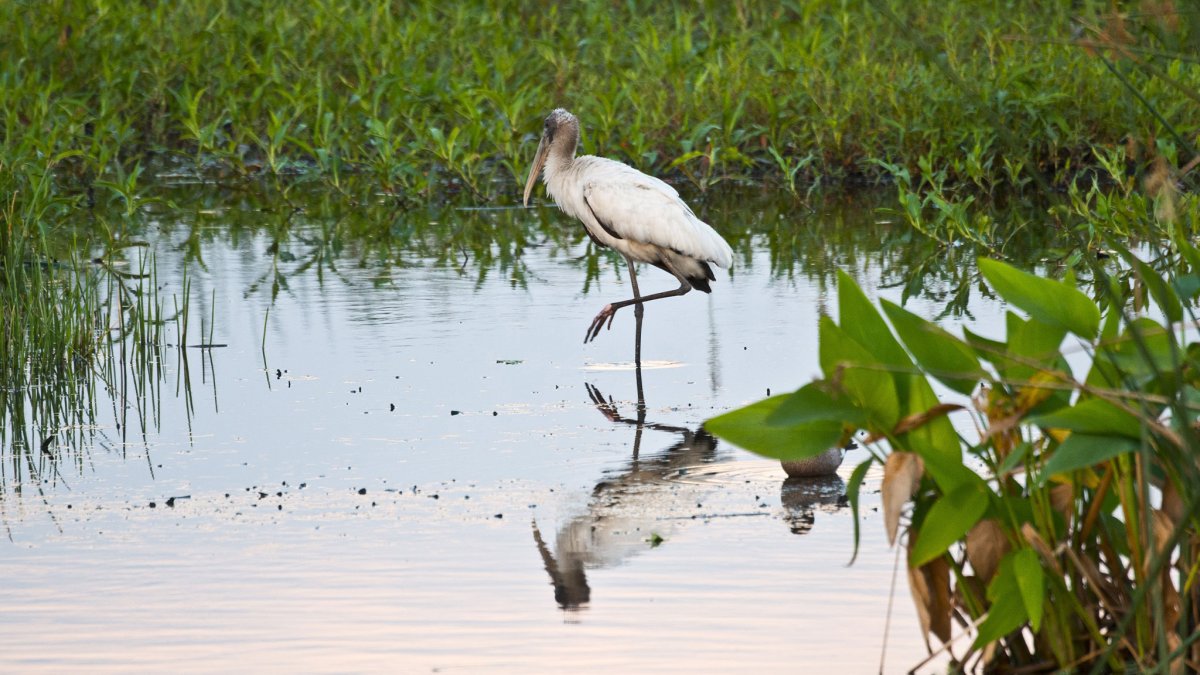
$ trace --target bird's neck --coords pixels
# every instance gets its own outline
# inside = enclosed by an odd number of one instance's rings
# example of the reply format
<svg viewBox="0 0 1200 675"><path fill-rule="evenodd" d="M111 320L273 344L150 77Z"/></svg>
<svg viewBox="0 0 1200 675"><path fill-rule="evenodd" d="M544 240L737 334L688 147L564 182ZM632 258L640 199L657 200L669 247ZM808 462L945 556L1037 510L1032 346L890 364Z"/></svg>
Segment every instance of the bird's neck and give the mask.
<svg viewBox="0 0 1200 675"><path fill-rule="evenodd" d="M563 130L553 143L547 154L544 173L547 183L553 175L563 173L569 169L575 158L575 154L578 143L578 132L571 133L570 130Z"/></svg>
<svg viewBox="0 0 1200 675"><path fill-rule="evenodd" d="M549 183L555 176L564 175L570 168L575 159L573 150L569 152L557 152L552 150L548 155L545 163L544 174L546 182Z"/></svg>

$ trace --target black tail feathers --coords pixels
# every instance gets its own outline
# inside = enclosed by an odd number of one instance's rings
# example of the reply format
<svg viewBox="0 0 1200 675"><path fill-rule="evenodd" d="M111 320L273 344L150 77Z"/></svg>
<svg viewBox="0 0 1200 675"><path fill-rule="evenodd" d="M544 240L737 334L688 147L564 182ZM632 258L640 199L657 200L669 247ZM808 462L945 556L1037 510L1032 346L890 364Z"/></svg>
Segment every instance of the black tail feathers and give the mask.
<svg viewBox="0 0 1200 675"><path fill-rule="evenodd" d="M687 280L691 285L693 289L707 293L711 293L710 281L715 280L715 276L711 268L707 262L699 261L704 270L705 276L689 277Z"/></svg>

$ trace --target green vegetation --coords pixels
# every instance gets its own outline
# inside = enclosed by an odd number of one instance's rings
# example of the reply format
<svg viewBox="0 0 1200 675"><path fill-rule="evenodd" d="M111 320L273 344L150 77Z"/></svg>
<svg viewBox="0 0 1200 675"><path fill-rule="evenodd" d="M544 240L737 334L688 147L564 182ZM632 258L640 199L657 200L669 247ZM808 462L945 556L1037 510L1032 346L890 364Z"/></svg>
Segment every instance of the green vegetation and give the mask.
<svg viewBox="0 0 1200 675"><path fill-rule="evenodd" d="M1143 3L1150 13L1114 14L1109 0L1084 0L1067 12L1053 3L900 2L708 3L684 8L662 3L581 2L558 7L481 1L461 4L202 0L185 3L8 2L0 5L0 23L23 28L0 35L0 110L5 126L0 142L0 167L23 183L48 170L56 190L121 200L132 209L153 159L222 180L257 174L318 176L331 186L342 187L347 173L368 174L377 187L404 196L427 195L447 185L489 200L509 193L523 174L543 116L552 106L569 106L583 119L585 150L627 160L649 171L673 174L703 190L724 179L764 177L795 192L814 182L886 177L889 163L916 175L935 170L987 190L997 185L1065 184L1079 171L1096 165L1094 148L1143 147L1142 157L1188 151L1188 139L1175 133L1200 125L1186 94L1200 88L1200 73L1183 56L1196 39L1192 13L1175 13L1168 3ZM1127 82L1150 107L1128 94Z"/></svg>
<svg viewBox="0 0 1200 675"><path fill-rule="evenodd" d="M848 275L839 280L839 322L823 317L818 338L823 379L710 420L708 430L755 452L787 460L814 456L864 430L870 457L854 470L848 489L856 511L862 480L873 462L883 465L883 513L893 543L903 519L910 583L923 627L947 645L964 667L1039 672L1066 670L1171 672L1195 669L1198 659L1200 504L1193 487L1200 484L1200 342L1195 339L1193 306L1200 293L1200 251L1178 235L1173 242L1182 257L1165 278L1126 250L1118 249L1120 264L1094 265L1095 285L1103 299L1099 305L1067 282L1045 279L984 257L978 267L993 291L1029 316L1009 313L1004 341L966 332L961 339L884 299L880 314ZM1066 356L1082 351L1091 359L1085 377L1076 376ZM1149 299L1166 322L1127 309ZM973 642L952 649L954 619ZM1120 267L1134 271L1125 283L1109 273ZM939 397L932 386L934 379L953 394Z"/></svg>
<svg viewBox="0 0 1200 675"><path fill-rule="evenodd" d="M41 242L11 241L0 264L0 456L0 492L61 477L61 467L68 463L83 468L86 449L94 445L97 426L97 387L103 387L115 404L113 413L120 438L108 439L122 455L130 433L146 433L156 423L164 374L163 362L171 350L180 361L178 389L189 390L183 335L187 335L188 289L170 299L160 296L152 259L139 254L130 261L117 247L90 261L74 257L59 263Z"/></svg>
<svg viewBox="0 0 1200 675"><path fill-rule="evenodd" d="M555 105L574 109L584 124L584 151L628 161L702 194L746 180L765 182L809 205L816 187L891 181L899 199L889 225L866 221L833 233L797 226L798 216L777 204L762 208L753 229L738 212L717 221L742 255L752 236L766 237L776 273L832 276L865 260L831 255L827 242L874 240L887 282L946 300L947 312L963 311L980 280L969 261L978 256L1042 262L1065 283L1033 279L999 263L980 263L990 289L1030 315L1011 318L1005 340L953 336L888 303L888 324L846 277L840 284L841 322L821 321L823 381L713 420L713 430L744 446L779 457L813 454L863 428L875 438L870 459L887 465L885 501L894 532L902 504L913 501L906 537L916 598L929 631L947 640L953 615L975 624L975 651L990 663L1054 668L1196 667L1197 606L1195 411L1200 347L1179 324L1200 293L1200 258L1193 246L1200 206L1189 186L1200 114L1197 13L1152 0L1128 10L1108 0L1048 3L883 1L616 3L591 0L572 4L311 2L199 0L185 3L15 2L1 4L0 57L0 449L4 484L51 474L92 425L98 381L151 425L168 346L188 335L188 288L169 301L139 240L156 208L181 209L188 219L157 218L154 227L186 227L185 260L201 266L203 237L265 235L271 256L250 292L285 293L290 274L332 274L347 258L382 269L419 260L525 283L521 252L532 243L578 244L584 236L510 211L469 221L455 217L454 205L515 201L544 114ZM983 432L968 441L948 420L959 408L938 403L930 377L964 396ZM200 199L229 200L229 190L245 190L258 210L223 215L226 230L208 229ZM1087 377L1074 378L1059 346L1069 333L1093 359ZM597 251L581 258L586 288L601 274ZM1169 322L1160 324L1138 313L1152 304ZM1091 284L1091 299L1074 289L1074 274ZM985 479L967 469L963 457L986 467Z"/></svg>

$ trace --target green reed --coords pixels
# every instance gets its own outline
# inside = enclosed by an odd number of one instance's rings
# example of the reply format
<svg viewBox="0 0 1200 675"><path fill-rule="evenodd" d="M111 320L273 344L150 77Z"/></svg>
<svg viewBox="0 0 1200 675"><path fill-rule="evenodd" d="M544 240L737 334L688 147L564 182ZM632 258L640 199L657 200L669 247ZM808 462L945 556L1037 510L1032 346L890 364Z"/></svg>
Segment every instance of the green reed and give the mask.
<svg viewBox="0 0 1200 675"><path fill-rule="evenodd" d="M146 253L144 243L129 239L126 205L113 205L116 227L95 227L107 211L80 211L78 200L55 193L47 166L28 171L0 174L0 188L10 197L0 212L0 397L0 490L19 490L40 480L65 480L67 463L82 467L87 451L98 442L98 402L111 397L122 452L131 429L148 430L158 423L168 322L152 256Z"/></svg>

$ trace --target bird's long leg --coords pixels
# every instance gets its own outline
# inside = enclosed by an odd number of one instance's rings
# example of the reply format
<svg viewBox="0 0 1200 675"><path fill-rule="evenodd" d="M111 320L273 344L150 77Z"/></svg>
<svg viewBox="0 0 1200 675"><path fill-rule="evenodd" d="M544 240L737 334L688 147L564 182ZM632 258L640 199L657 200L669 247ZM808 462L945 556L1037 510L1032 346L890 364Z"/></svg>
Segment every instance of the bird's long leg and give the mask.
<svg viewBox="0 0 1200 675"><path fill-rule="evenodd" d="M635 366L637 370L637 380L640 402L639 411L644 412L644 399L640 396L642 392L641 367L641 343L644 308L637 283L635 265L633 260L627 255L625 255L630 274L631 283L633 294L636 325L635 334Z"/></svg>
<svg viewBox="0 0 1200 675"><path fill-rule="evenodd" d="M616 311L623 307L636 303L640 307L645 303L655 300L684 295L692 289L691 285L684 276L671 267L668 262L666 267L680 282L680 287L676 289L616 302L606 305L593 320L585 335L585 344L595 339L607 321L609 329L611 324Z"/></svg>
<svg viewBox="0 0 1200 675"><path fill-rule="evenodd" d="M633 294L633 299L635 303L635 315L640 318L642 316L644 308L641 299L638 286L634 261L627 255L623 255L626 261L628 266Z"/></svg>

